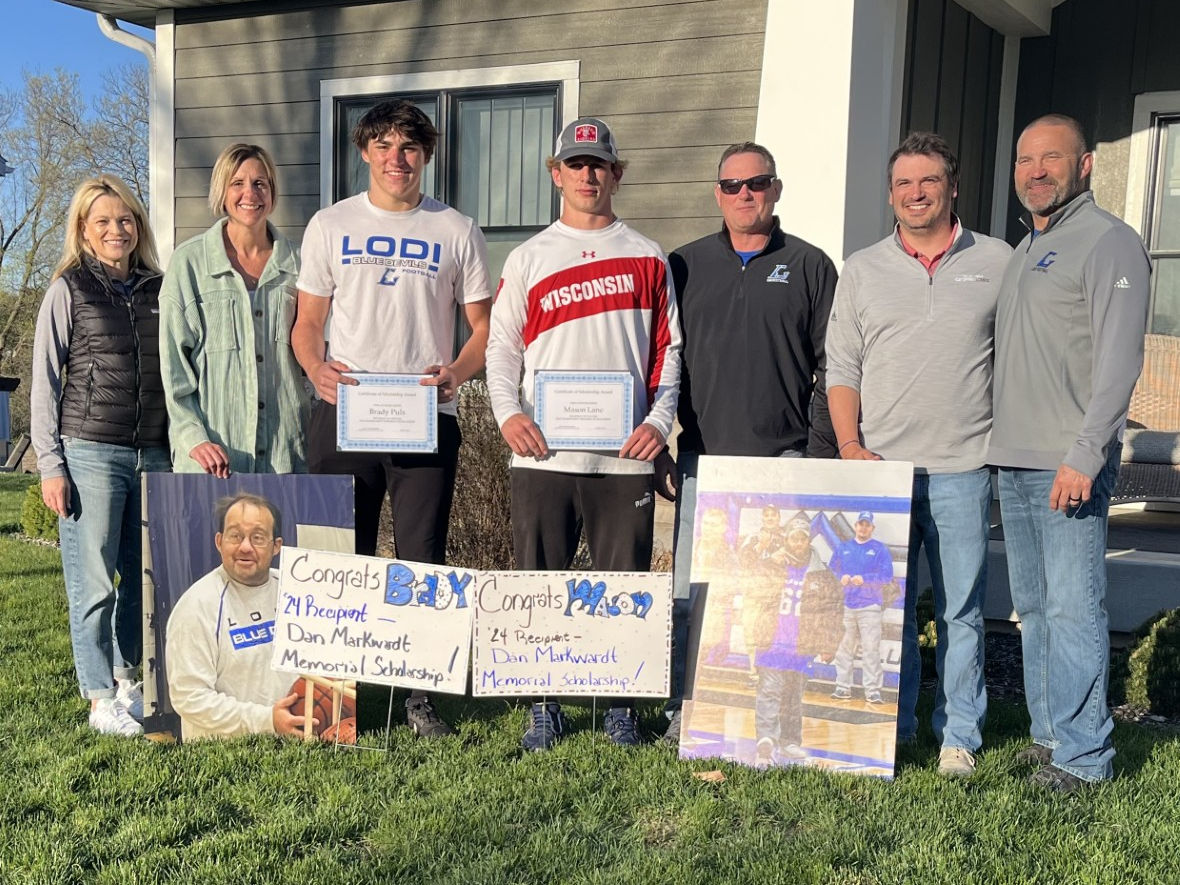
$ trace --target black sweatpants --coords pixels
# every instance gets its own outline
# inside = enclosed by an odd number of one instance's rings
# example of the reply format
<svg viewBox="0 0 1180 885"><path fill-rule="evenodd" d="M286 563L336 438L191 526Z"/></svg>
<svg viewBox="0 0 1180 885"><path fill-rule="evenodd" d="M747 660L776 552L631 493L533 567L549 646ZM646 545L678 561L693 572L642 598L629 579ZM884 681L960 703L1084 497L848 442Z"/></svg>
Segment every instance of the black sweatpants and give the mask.
<svg viewBox="0 0 1180 885"><path fill-rule="evenodd" d="M585 529L592 564L595 570L648 572L651 564L654 516L654 487L652 474L576 474L527 468L512 468L511 473L511 517L515 558L518 568L529 570L567 570L575 556L581 530Z"/></svg>
<svg viewBox="0 0 1180 885"><path fill-rule="evenodd" d="M310 474L352 475L354 480L356 534L356 554L375 555L382 503L388 492L393 520L396 557L406 560L440 564L444 562L448 528L461 435L456 417L444 414L438 416L438 453L337 452L337 411L335 405L318 400L312 411L308 432L308 465Z"/></svg>

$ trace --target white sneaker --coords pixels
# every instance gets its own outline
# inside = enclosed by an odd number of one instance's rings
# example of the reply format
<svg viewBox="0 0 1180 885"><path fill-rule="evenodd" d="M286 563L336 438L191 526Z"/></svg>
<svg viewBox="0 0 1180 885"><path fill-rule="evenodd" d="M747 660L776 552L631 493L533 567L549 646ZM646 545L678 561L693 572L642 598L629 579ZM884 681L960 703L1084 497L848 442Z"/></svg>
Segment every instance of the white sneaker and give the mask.
<svg viewBox="0 0 1180 885"><path fill-rule="evenodd" d="M779 751L781 756L788 759L795 760L806 758L808 755L807 751L797 744L789 743Z"/></svg>
<svg viewBox="0 0 1180 885"><path fill-rule="evenodd" d="M144 713L144 700L142 692L142 684L129 679L117 679L116 702L125 708L132 719L139 723L143 723Z"/></svg>
<svg viewBox="0 0 1180 885"><path fill-rule="evenodd" d="M974 755L966 749L957 747L945 747L940 750L938 771L940 775L951 777L970 778L975 772L976 761Z"/></svg>
<svg viewBox="0 0 1180 885"><path fill-rule="evenodd" d="M99 732L105 734L129 737L140 736L143 732L142 726L131 717L126 708L114 698L99 699L89 716L89 725Z"/></svg>

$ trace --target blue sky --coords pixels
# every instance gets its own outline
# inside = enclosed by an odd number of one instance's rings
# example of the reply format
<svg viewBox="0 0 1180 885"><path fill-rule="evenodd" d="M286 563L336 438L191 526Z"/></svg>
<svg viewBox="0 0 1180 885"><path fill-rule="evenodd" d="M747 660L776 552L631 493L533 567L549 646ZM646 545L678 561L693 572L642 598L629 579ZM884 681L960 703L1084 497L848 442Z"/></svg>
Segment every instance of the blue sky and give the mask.
<svg viewBox="0 0 1180 885"><path fill-rule="evenodd" d="M93 13L50 0L6 0L2 16L4 34L3 49L0 53L0 86L6 90L20 88L22 69L38 72L49 72L58 66L81 75L83 87L91 97L101 88L101 74L109 68L127 64L146 64L143 54L107 39L99 29ZM152 32L122 23L123 28L152 40Z"/></svg>

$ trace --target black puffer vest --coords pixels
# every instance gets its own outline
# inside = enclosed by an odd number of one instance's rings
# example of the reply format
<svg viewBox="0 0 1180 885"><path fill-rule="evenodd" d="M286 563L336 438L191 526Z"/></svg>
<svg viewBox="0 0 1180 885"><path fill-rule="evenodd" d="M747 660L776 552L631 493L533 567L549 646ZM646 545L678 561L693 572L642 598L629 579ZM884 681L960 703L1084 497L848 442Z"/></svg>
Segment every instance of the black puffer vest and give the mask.
<svg viewBox="0 0 1180 885"><path fill-rule="evenodd" d="M129 299L117 291L98 262L86 255L82 265L67 271L62 275L70 289L72 302L72 325L65 385L61 397L60 435L110 444L141 448L167 446L167 418L159 360L159 292L162 278L139 271Z"/></svg>

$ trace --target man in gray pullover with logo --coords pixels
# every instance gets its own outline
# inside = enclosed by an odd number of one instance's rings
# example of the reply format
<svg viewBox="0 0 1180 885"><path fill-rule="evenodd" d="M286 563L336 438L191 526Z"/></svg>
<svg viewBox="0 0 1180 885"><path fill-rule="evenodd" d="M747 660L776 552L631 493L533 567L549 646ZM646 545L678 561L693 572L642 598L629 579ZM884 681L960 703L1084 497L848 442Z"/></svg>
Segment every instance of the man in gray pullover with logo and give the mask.
<svg viewBox="0 0 1180 885"><path fill-rule="evenodd" d="M899 740L913 739L917 729L916 706L920 677L916 602L921 586L916 582L920 551L925 547L933 588L939 641L936 658L939 679L931 723L940 747L940 774L971 777L986 710L982 602L985 588L991 485L985 459L990 428L993 332L1000 281L1012 250L1006 243L962 228L952 210L958 182L958 160L945 140L933 133L912 133L896 150L888 163L889 199L898 223L891 235L848 258L839 282L827 336L829 408L843 460L889 459L915 462L897 715ZM857 412L864 413L858 436Z"/></svg>
<svg viewBox="0 0 1180 885"><path fill-rule="evenodd" d="M1098 208L1086 184L1094 161L1077 121L1055 113L1030 122L1018 141L1014 178L1017 195L1031 215L1030 233L1017 247L1004 276L997 313L993 428L988 459L997 467L1012 600L1022 625L1025 689L1033 743L1019 758L1040 765L1030 781L1062 793L1111 777L1114 752L1110 737L1113 726L1106 701L1109 658L1105 557L1108 503L1119 465L1121 438L1131 392L1141 370L1149 293L1150 262L1139 236L1119 219Z"/></svg>

